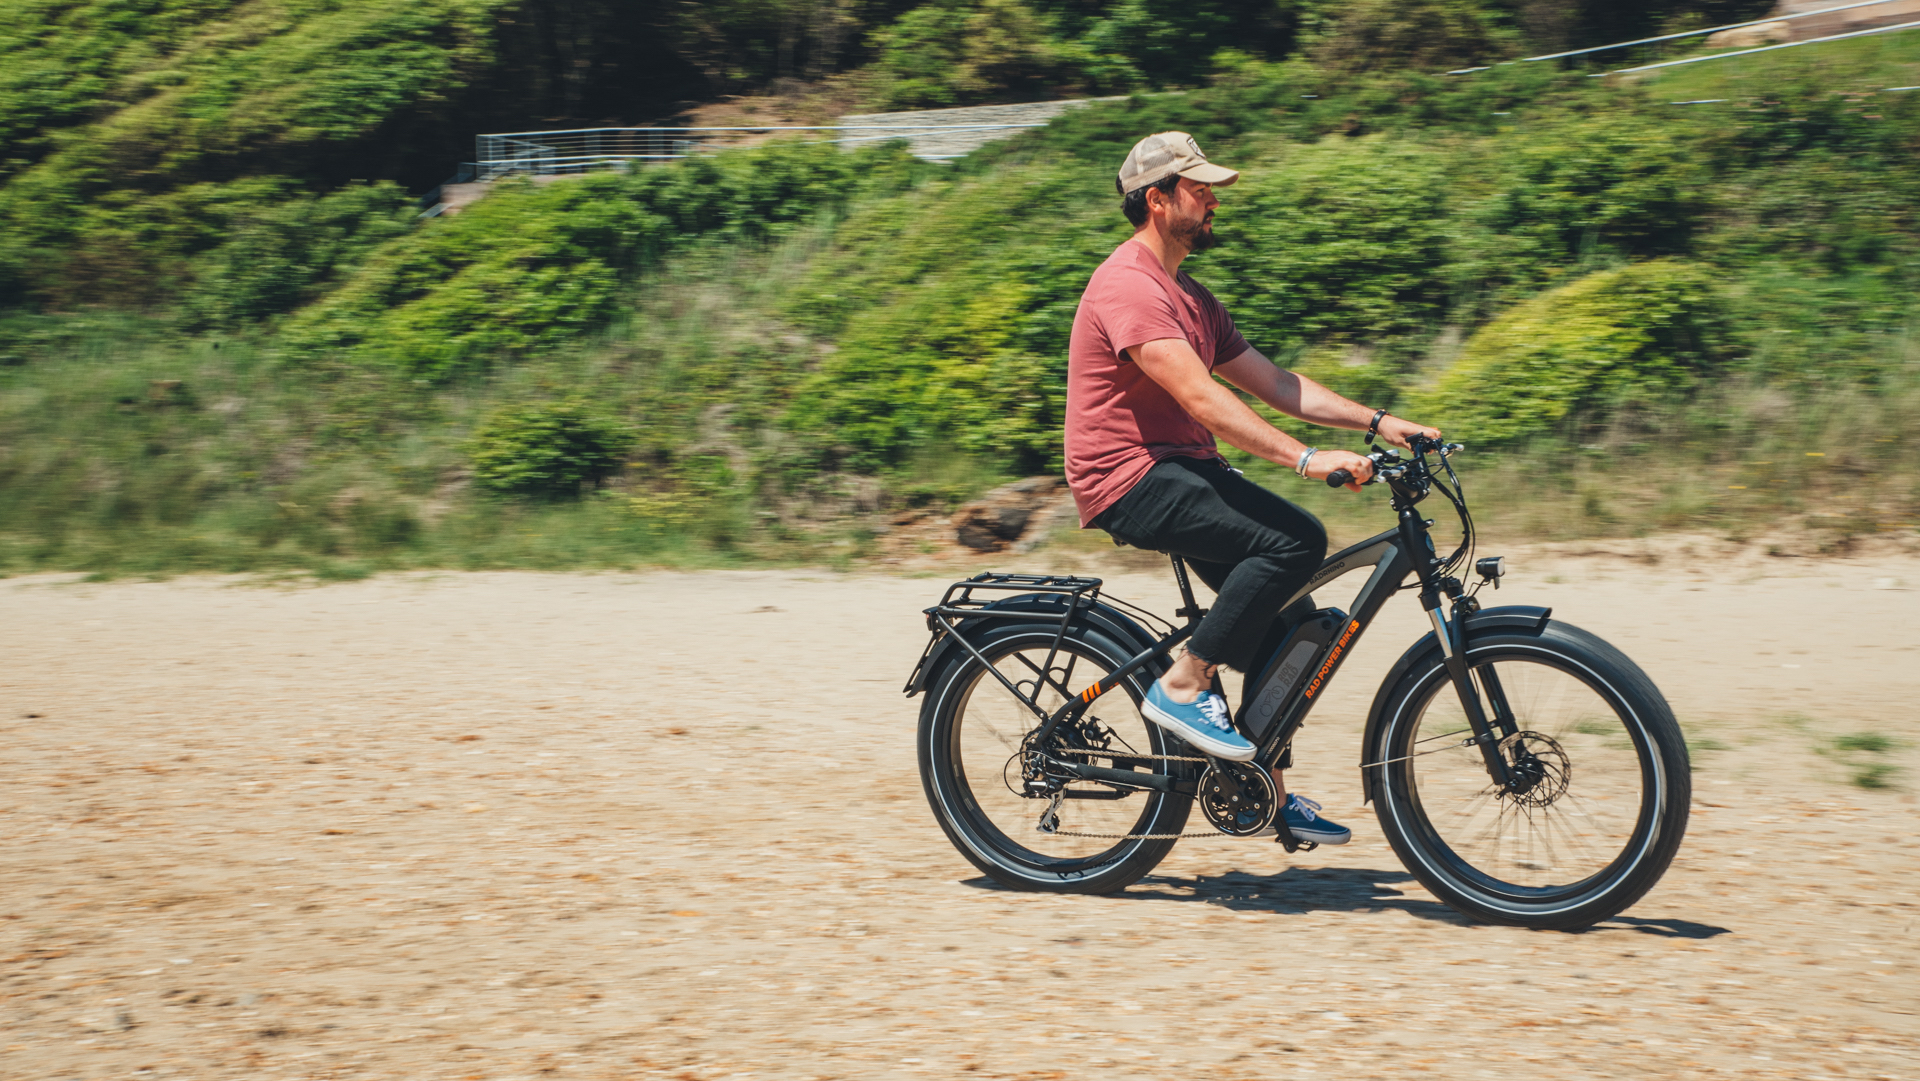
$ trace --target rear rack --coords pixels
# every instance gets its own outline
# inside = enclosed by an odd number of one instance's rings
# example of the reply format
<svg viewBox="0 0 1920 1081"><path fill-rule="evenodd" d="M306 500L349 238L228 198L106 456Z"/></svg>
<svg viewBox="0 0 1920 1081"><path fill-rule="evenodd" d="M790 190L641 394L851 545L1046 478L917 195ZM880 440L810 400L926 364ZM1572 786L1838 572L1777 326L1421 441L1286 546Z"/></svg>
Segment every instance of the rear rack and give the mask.
<svg viewBox="0 0 1920 1081"><path fill-rule="evenodd" d="M1083 596L1097 599L1102 583L1102 579L1064 575L1043 575L1014 573L984 572L964 580L951 583L938 606L927 611L929 615L945 609L955 609L954 614L977 614L978 608L990 602L973 597L975 590L1064 594L1072 596L1077 601Z"/></svg>
<svg viewBox="0 0 1920 1081"><path fill-rule="evenodd" d="M1043 671L1049 671L1075 612L1092 606L1099 594L1102 579L1076 576L986 572L950 584L938 605L924 610L931 639L902 692L914 695L938 643L950 633L982 664L986 663L980 652L956 632L960 621L975 618L1034 618L1032 610L996 610L990 607L994 597L976 597L976 592L998 593L1055 594L1066 598ZM988 666L995 676L1044 720L1046 715L1001 674ZM1035 686L1034 699L1038 697L1041 687Z"/></svg>

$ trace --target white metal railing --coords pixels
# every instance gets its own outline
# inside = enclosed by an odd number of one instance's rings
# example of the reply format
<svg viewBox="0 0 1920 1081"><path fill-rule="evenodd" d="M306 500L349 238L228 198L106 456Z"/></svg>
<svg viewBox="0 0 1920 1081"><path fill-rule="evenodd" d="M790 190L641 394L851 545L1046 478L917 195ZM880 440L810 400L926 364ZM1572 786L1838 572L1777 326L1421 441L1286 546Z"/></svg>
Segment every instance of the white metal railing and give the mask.
<svg viewBox="0 0 1920 1081"><path fill-rule="evenodd" d="M1614 70L1609 72L1593 73L1592 77L1638 72L1708 61L1719 60L1788 48L1889 32L1920 28L1920 20L1905 23L1861 30L1792 42L1773 44L1731 52L1702 55Z"/></svg>
<svg viewBox="0 0 1920 1081"><path fill-rule="evenodd" d="M1526 63L1562 59L1647 45L1664 43L1683 39L1801 19L1833 15L1837 13L1901 2L1907 0L1861 0L1850 4L1766 17L1761 19L1555 53L1522 58L1502 63ZM1886 31L1912 28L1915 24L1907 23L1902 25L1881 27L1788 43L1798 45ZM1690 58L1667 63L1689 63L1740 55L1744 53L1722 53ZM1466 74L1487 70L1493 65L1452 70L1444 74ZM1603 74L1615 74L1666 65L1648 65ZM1744 52L1764 51L1760 49L1751 49Z"/></svg>
<svg viewBox="0 0 1920 1081"><path fill-rule="evenodd" d="M758 137L788 133L824 133L842 146L897 139L916 142L939 136L978 136L996 132L1042 127L1045 123L929 124L896 123L892 124L793 125L653 128L598 128L487 134L476 136L476 178L492 179L512 173L552 174L582 171L630 162L661 162L681 159L703 150L750 143ZM923 159L948 160L967 151L943 152L938 148L918 148Z"/></svg>

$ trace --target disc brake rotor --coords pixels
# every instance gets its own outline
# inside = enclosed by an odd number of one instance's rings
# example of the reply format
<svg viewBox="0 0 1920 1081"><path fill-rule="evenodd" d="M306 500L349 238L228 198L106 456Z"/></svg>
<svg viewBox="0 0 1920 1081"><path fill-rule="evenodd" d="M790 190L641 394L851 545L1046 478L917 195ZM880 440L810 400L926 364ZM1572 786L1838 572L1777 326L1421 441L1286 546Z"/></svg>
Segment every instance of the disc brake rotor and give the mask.
<svg viewBox="0 0 1920 1081"><path fill-rule="evenodd" d="M1511 782L1502 795L1510 802L1525 807L1545 807L1559 799L1568 789L1571 777L1570 761L1561 746L1550 737L1532 731L1523 731L1504 737L1498 744L1500 752L1507 762Z"/></svg>

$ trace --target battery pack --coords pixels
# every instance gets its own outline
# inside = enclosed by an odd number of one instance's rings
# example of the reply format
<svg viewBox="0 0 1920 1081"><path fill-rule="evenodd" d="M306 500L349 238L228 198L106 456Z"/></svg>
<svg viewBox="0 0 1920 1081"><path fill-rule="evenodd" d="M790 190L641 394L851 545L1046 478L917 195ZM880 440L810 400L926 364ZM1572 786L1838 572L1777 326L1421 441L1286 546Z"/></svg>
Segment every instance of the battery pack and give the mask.
<svg viewBox="0 0 1920 1081"><path fill-rule="evenodd" d="M1287 704L1296 698L1304 684L1315 672L1348 619L1346 613L1338 609L1318 609L1295 626L1276 651L1241 711L1241 727L1256 744L1264 740Z"/></svg>

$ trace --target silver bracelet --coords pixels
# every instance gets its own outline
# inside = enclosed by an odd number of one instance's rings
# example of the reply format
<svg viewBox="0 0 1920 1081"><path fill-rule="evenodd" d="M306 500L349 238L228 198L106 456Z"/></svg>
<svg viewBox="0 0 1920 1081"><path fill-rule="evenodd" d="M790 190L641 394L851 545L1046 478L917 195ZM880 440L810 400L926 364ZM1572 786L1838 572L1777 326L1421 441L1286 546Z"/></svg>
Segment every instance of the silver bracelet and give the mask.
<svg viewBox="0 0 1920 1081"><path fill-rule="evenodd" d="M1315 447L1307 447L1299 457L1296 467L1296 474L1305 479L1309 461L1319 448Z"/></svg>

